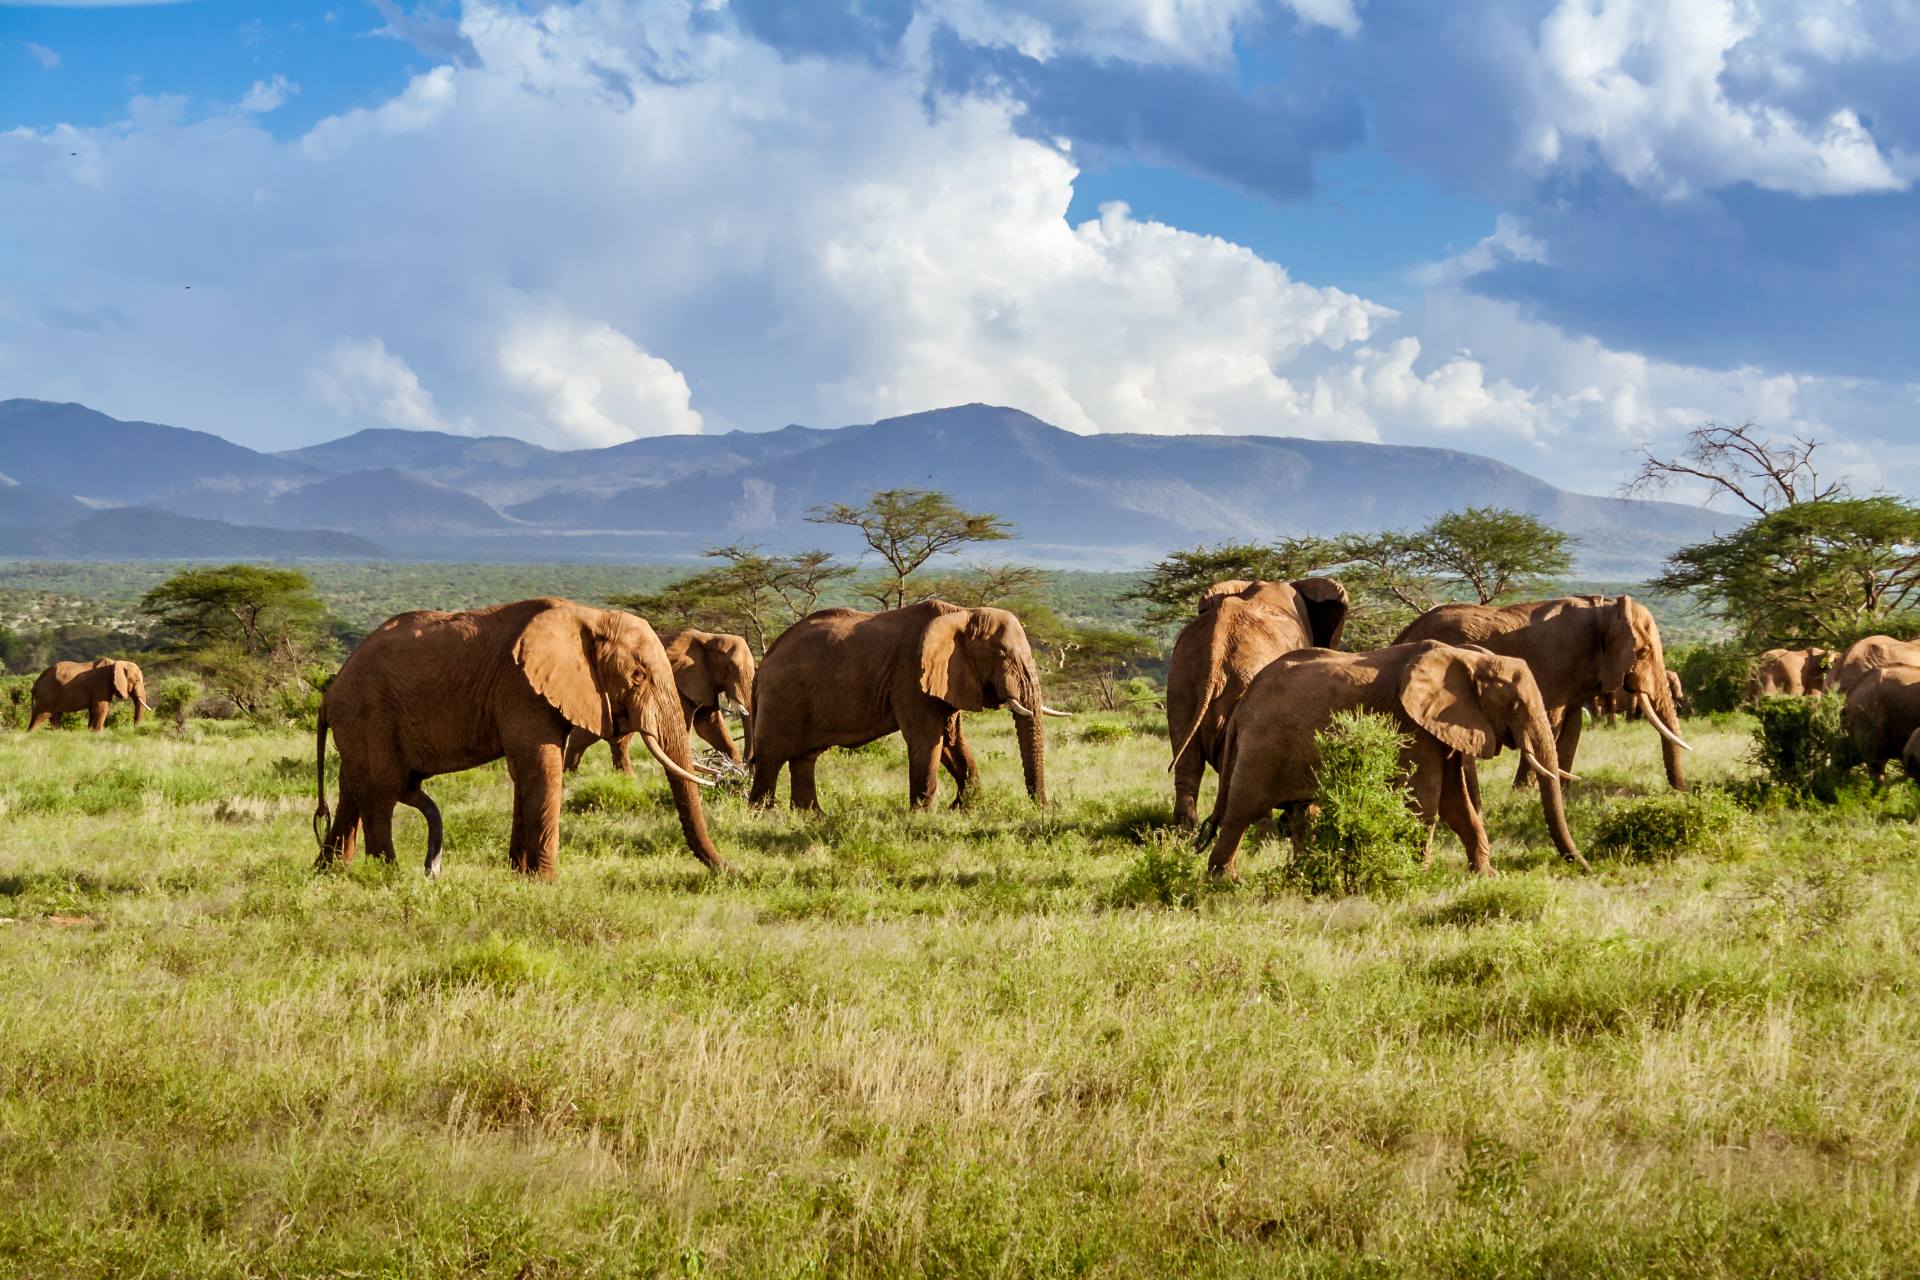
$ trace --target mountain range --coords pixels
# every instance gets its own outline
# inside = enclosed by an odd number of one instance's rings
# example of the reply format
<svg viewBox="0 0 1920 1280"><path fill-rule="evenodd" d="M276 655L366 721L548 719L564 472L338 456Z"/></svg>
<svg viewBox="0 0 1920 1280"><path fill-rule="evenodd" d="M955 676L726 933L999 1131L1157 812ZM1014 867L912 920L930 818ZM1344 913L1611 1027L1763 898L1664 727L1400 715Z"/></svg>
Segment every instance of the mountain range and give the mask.
<svg viewBox="0 0 1920 1280"><path fill-rule="evenodd" d="M643 438L600 449L552 450L508 437L371 428L315 446L263 454L204 432L110 417L79 404L0 400L0 556L78 559L295 558L409 558L470 561L683 560L714 544L746 541L786 550L815 545L852 556L862 549L850 531L807 523L808 509L892 487L940 488L965 507L1006 516L1021 534L994 557L1075 568L1137 568L1172 549L1231 539L1419 527L1439 514L1471 505L1519 508L1577 536L1576 569L1594 579L1644 578L1677 546L1711 537L1737 521L1693 506L1573 494L1489 457L1453 450L1261 436L1075 435L1015 409L972 404L853 426Z"/></svg>

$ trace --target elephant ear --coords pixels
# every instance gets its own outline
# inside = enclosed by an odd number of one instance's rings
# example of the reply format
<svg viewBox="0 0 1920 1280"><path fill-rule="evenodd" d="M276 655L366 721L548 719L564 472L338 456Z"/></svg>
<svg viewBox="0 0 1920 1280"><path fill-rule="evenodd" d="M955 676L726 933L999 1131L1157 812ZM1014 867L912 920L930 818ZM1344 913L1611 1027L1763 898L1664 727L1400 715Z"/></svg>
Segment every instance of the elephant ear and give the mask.
<svg viewBox="0 0 1920 1280"><path fill-rule="evenodd" d="M985 709L985 681L963 642L966 631L974 619L970 610L954 608L934 616L922 635L920 643L920 687L924 692L961 710L979 711Z"/></svg>
<svg viewBox="0 0 1920 1280"><path fill-rule="evenodd" d="M677 692L697 707L717 705L717 692L712 672L715 648L714 640L710 638L705 640L695 640L681 655L669 654Z"/></svg>
<svg viewBox="0 0 1920 1280"><path fill-rule="evenodd" d="M130 698L132 694L131 664L123 661L117 661L112 664L112 682L115 695L121 698Z"/></svg>
<svg viewBox="0 0 1920 1280"><path fill-rule="evenodd" d="M1481 758L1492 758L1501 750L1496 730L1483 708L1473 660L1450 646L1434 644L1409 663L1401 678L1399 694L1404 711L1418 724L1450 749Z"/></svg>
<svg viewBox="0 0 1920 1280"><path fill-rule="evenodd" d="M1597 674L1603 691L1610 691L1624 687L1628 675L1633 669L1637 656L1637 640L1634 632L1631 597L1624 595L1598 608L1596 647Z"/></svg>
<svg viewBox="0 0 1920 1280"><path fill-rule="evenodd" d="M1338 649L1349 610L1349 597L1343 585L1336 580L1323 577L1313 577L1293 581L1291 585L1301 598L1314 646L1319 648Z"/></svg>
<svg viewBox="0 0 1920 1280"><path fill-rule="evenodd" d="M514 643L512 655L533 689L571 724L605 738L617 737L610 702L603 690L599 672L598 647L592 619L572 609L555 607L542 610L527 623Z"/></svg>

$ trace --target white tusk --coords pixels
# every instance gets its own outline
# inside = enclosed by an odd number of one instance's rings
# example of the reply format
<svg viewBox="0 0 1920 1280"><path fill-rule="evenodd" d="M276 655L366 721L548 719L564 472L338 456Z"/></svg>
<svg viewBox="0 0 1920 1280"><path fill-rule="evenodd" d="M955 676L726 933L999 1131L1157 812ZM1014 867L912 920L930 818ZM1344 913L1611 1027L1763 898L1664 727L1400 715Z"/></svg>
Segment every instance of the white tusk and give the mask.
<svg viewBox="0 0 1920 1280"><path fill-rule="evenodd" d="M1016 699L1009 698L1006 703L1014 713L1024 718L1031 718L1033 713Z"/></svg>
<svg viewBox="0 0 1920 1280"><path fill-rule="evenodd" d="M1565 781L1574 782L1583 781L1580 777L1564 769L1547 769L1542 764L1530 751L1523 748L1521 754L1535 772L1544 776L1550 773Z"/></svg>
<svg viewBox="0 0 1920 1280"><path fill-rule="evenodd" d="M151 703L150 703L143 697L137 700L143 708L150 710L154 709Z"/></svg>
<svg viewBox="0 0 1920 1280"><path fill-rule="evenodd" d="M1061 711L1042 704L1041 711L1042 715L1062 718L1072 718L1072 713Z"/></svg>
<svg viewBox="0 0 1920 1280"><path fill-rule="evenodd" d="M701 786L712 785L709 781L690 772L677 764L667 756L655 735L644 733L640 735L644 744L660 765L668 774Z"/></svg>
<svg viewBox="0 0 1920 1280"><path fill-rule="evenodd" d="M1643 716L1656 730L1662 737L1680 749L1689 751L1693 749L1662 721L1645 692L1639 692L1638 699Z"/></svg>

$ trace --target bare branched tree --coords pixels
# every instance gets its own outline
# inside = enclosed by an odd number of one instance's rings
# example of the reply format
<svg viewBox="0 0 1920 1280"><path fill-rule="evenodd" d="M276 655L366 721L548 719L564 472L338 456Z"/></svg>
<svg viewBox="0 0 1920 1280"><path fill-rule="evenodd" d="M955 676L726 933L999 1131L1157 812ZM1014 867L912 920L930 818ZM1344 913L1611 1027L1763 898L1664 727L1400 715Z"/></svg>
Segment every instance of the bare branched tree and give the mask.
<svg viewBox="0 0 1920 1280"><path fill-rule="evenodd" d="M1847 496L1846 485L1841 481L1821 482L1812 457L1821 443L1794 435L1778 441L1764 434L1751 419L1735 426L1710 421L1689 431L1684 448L1676 458L1661 458L1642 445L1642 461L1635 475L1622 486L1623 496L1650 496L1664 493L1672 484L1692 480L1708 485L1707 504L1728 495L1760 515L1801 503Z"/></svg>

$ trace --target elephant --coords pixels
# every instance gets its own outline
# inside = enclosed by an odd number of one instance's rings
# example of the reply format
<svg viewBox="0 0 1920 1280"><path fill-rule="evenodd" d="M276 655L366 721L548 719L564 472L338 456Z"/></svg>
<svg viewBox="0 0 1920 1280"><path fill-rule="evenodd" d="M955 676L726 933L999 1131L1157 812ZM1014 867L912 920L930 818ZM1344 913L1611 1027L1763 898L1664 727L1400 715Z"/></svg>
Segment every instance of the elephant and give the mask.
<svg viewBox="0 0 1920 1280"><path fill-rule="evenodd" d="M1915 766L1920 760L1911 754L1916 746L1916 731L1920 731L1920 666L1898 665L1870 669L1856 679L1847 694L1842 714L1846 732L1875 778L1879 779L1888 760L1901 759L1911 777L1920 778Z"/></svg>
<svg viewBox="0 0 1920 1280"><path fill-rule="evenodd" d="M395 858L391 822L396 802L416 807L427 820L426 874L438 875L442 840L442 816L420 785L427 777L474 768L505 756L514 791L509 857L515 871L552 879L556 871L563 752L568 735L576 726L610 739L635 731L667 774L685 842L712 871L728 869L708 835L683 715L666 652L648 622L634 615L542 597L465 612L416 611L396 615L379 626L356 648L325 690L316 728L316 827L321 865L352 858L356 828L364 823L368 852L391 862ZM325 784L326 747L330 726L340 755L338 813L329 818Z"/></svg>
<svg viewBox="0 0 1920 1280"><path fill-rule="evenodd" d="M1343 585L1331 578L1307 578L1290 582L1233 580L1214 584L1200 599L1197 615L1178 635L1168 666L1166 707L1173 758L1169 768L1174 775L1174 818L1183 827L1194 824L1198 794L1207 766L1218 768L1220 744L1230 715L1257 672L1280 655L1303 648L1337 648L1345 626L1349 600Z"/></svg>
<svg viewBox="0 0 1920 1280"><path fill-rule="evenodd" d="M1747 700L1752 701L1765 696L1797 696L1817 694L1824 691L1833 660L1837 655L1830 650L1819 648L1792 649L1773 648L1760 655L1746 689Z"/></svg>
<svg viewBox="0 0 1920 1280"><path fill-rule="evenodd" d="M1582 730L1581 708L1600 695L1626 688L1661 738L1666 776L1674 790L1687 789L1680 753L1691 749L1679 735L1658 624L1644 606L1626 595L1564 597L1504 606L1454 603L1432 608L1404 628L1395 644L1424 639L1474 646L1527 661L1556 732L1560 768L1572 770ZM1523 759L1515 783L1523 786L1532 771Z"/></svg>
<svg viewBox="0 0 1920 1280"><path fill-rule="evenodd" d="M744 759L729 733L720 707L727 698L740 708L744 732L750 733L752 691L755 678L755 662L750 645L742 636L689 629L661 637L673 672L687 726L727 759L737 765ZM568 737L563 768L570 773L576 770L585 752L599 738L578 727ZM630 734L610 742L615 767L630 776L634 775L630 754Z"/></svg>
<svg viewBox="0 0 1920 1280"><path fill-rule="evenodd" d="M59 661L42 672L32 687L29 731L74 711L88 711L88 729L97 732L104 728L113 698L124 698L133 701L135 724L141 722L150 706L145 695L143 674L137 663L103 658L90 662Z"/></svg>
<svg viewBox="0 0 1920 1280"><path fill-rule="evenodd" d="M772 805L781 767L791 765L790 799L794 809L819 809L814 773L817 758L830 747L857 747L897 731L905 738L909 757L908 788L911 807L929 807L937 791L937 769L944 765L956 783L955 807L965 802L977 781L978 771L961 731L960 712L1008 707L1014 714L1027 790L1036 803L1045 804L1043 715L1066 715L1044 706L1036 664L1019 618L1006 610L988 607L965 609L936 599L880 613L830 607L799 619L770 646L759 667L748 756L754 772L749 801L758 808Z"/></svg>
<svg viewBox="0 0 1920 1280"><path fill-rule="evenodd" d="M1560 781L1570 776L1558 766L1554 731L1528 663L1479 648L1425 640L1352 655L1319 649L1294 652L1270 663L1254 679L1229 721L1222 755L1221 782L1209 826L1215 834L1208 872L1217 876L1235 876L1238 849L1247 828L1283 805L1292 810L1296 848L1302 839L1307 807L1315 796L1319 760L1315 737L1339 711L1362 710L1389 715L1407 740L1400 756L1410 784L1412 803L1427 825L1429 854L1433 826L1441 819L1459 836L1474 872L1492 876L1489 842L1481 819L1475 762L1510 746L1535 763L1550 838L1564 857L1586 868L1567 823Z"/></svg>
<svg viewBox="0 0 1920 1280"><path fill-rule="evenodd" d="M1829 668L1825 687L1848 695L1855 683L1874 669L1891 666L1920 666L1920 641L1900 641L1882 634L1861 639L1848 647Z"/></svg>

